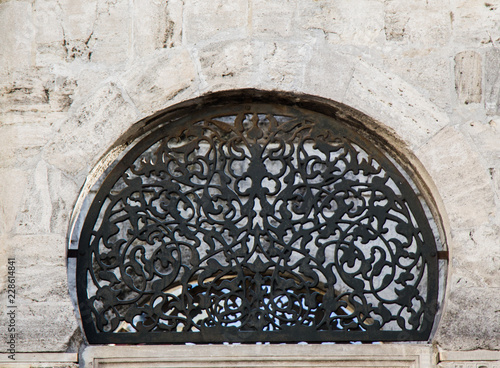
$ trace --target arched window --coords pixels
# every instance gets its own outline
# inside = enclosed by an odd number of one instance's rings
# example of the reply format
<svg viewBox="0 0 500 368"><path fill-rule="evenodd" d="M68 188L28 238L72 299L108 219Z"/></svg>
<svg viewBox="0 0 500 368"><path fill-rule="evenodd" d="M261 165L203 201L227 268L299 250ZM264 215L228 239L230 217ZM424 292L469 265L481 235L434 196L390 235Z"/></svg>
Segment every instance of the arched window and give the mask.
<svg viewBox="0 0 500 368"><path fill-rule="evenodd" d="M377 341L428 340L438 307L438 259L436 242L426 205L403 169L368 133L358 131L349 123L331 113L323 113L282 100L278 102L262 96L258 98L187 105L180 109L160 114L148 122L149 130L130 146L101 182L86 214L79 240L77 259L77 294L84 329L89 343L153 343Z"/></svg>

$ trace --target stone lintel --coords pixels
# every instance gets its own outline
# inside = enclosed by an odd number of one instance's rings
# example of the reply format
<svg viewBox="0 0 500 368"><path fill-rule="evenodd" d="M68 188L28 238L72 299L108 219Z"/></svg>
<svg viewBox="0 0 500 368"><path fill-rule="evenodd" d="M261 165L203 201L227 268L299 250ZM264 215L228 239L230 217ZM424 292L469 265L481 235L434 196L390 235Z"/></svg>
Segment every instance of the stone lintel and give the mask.
<svg viewBox="0 0 500 368"><path fill-rule="evenodd" d="M421 344L363 344L359 345L339 344L293 344L271 345L264 344L256 345L231 344L225 345L133 346L90 346L84 350L82 356L85 367L99 368L150 367L241 367L249 368L264 367L369 367L391 367L428 368L435 367L437 354L431 345Z"/></svg>
<svg viewBox="0 0 500 368"><path fill-rule="evenodd" d="M35 353L19 353L15 352L13 361L12 354L6 353L0 353L0 366L5 368L12 367L31 367L37 364L42 364L46 367L49 363L51 367L77 367L78 357L78 353L43 353L39 352Z"/></svg>

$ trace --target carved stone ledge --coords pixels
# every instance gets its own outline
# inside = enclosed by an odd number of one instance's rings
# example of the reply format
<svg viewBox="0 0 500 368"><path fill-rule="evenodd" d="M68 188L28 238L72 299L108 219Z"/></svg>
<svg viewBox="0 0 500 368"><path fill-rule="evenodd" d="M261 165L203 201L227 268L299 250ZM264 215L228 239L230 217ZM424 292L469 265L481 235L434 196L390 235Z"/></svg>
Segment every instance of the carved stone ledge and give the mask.
<svg viewBox="0 0 500 368"><path fill-rule="evenodd" d="M500 368L500 351L475 350L473 351L439 351L439 367L442 368Z"/></svg>
<svg viewBox="0 0 500 368"><path fill-rule="evenodd" d="M342 344L302 345L287 344L277 345L207 345L129 346L91 346L86 348L82 355L84 367L88 368L167 367L194 367L198 368L227 367L249 368L266 367L356 367L369 368L373 367L416 368L426 368L435 367L437 355L431 345L399 344L380 344L346 345Z"/></svg>

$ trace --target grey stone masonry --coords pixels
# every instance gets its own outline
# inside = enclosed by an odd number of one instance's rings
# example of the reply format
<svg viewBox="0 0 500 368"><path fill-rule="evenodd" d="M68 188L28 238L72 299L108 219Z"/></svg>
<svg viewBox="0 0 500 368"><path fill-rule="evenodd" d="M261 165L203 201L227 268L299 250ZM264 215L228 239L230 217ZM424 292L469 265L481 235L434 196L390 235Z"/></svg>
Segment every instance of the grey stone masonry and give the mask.
<svg viewBox="0 0 500 368"><path fill-rule="evenodd" d="M443 269L439 315L429 345L443 351L500 350L500 51L500 3L496 1L442 0L425 1L389 0L146 0L0 0L0 354L8 351L7 313L8 259L16 259L16 297L17 309L15 347L17 353L76 353L85 343L75 309L74 286L68 284L67 250L74 221L91 186L120 153L134 129L141 129L145 118L174 105L215 92L248 89L305 94L331 101L342 112L382 138L401 162L410 167L424 196L431 199L441 242L449 253L449 262ZM459 367L448 360L441 367ZM482 362L476 354L471 361Z"/></svg>

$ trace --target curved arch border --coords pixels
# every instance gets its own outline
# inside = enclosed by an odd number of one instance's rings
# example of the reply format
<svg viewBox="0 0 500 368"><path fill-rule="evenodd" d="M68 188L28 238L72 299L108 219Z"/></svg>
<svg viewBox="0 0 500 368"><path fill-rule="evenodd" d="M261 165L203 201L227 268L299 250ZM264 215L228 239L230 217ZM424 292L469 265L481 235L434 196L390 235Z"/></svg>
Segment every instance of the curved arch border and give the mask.
<svg viewBox="0 0 500 368"><path fill-rule="evenodd" d="M416 198L425 197L408 175L407 170L398 170L397 166L406 166L404 163L387 154L389 143L382 141L381 137L376 137L361 123L355 119L345 120L347 108L312 96L307 96L251 90L220 92L175 106L155 115L153 120L148 119L143 129L129 136L134 142L124 152L110 167L111 171L99 188L96 196L93 201L88 214L82 213L86 217L81 236L80 246L78 253L77 283L79 300L83 302L80 307L81 314L90 313L89 304L85 302L88 289L86 282L80 277L90 267L87 249L90 240L89 225L94 226L91 221L98 221L96 208L105 201L103 196L107 195L116 178L121 176L125 166L131 165L130 157L137 157L137 153L164 135L160 132L156 133L158 129L165 130L171 122L175 125L186 120L196 122L199 116L204 116L220 109L224 111L231 106L238 106L250 109L251 105L265 104L268 109L273 109L269 106L290 107L289 114L301 116L299 110L314 112L319 115L307 115L301 119L313 119L328 116L332 118L331 122L339 121L336 129L332 124L332 130L338 134L342 131L350 132L347 139L352 142L356 142L371 155L378 151L378 156L376 160L391 178L395 179L399 175L403 184L405 180L400 176L405 176L407 182L404 189L398 185L404 196L425 240L423 245L429 252L424 255L429 283L426 300L430 303L425 305L425 320L433 319L423 330L412 332L404 330L397 335L392 335L388 332L382 332L378 338L389 341L404 340L427 340L430 332L430 328L434 323L435 311L438 305L437 292L440 279L437 271L436 248L434 241L437 231L432 232L425 218L430 219L427 201ZM105 331L96 331L94 326L85 318L83 321L88 338L92 337L92 341L115 341L110 333L104 337ZM293 336L286 333L279 335L273 332L269 335L270 341L289 341L295 341ZM363 333L359 335L346 331L345 334L336 335L334 339L342 339L357 336L364 341L365 337ZM323 335L318 334L306 341L315 341L319 338L331 339L335 336ZM121 335L116 341L135 341L133 337L129 339ZM178 341L157 337L154 341L176 342ZM201 333L202 341L209 342L216 342L216 336L211 340L206 341ZM427 210L427 215L422 211L422 207ZM252 335L252 339L257 339L258 335ZM435 225L435 220L431 219L430 223ZM192 335L193 341L200 341ZM382 150L377 150L374 146L379 146ZM438 244L438 250L442 250L442 246ZM219 338L230 338L227 336L219 336ZM361 144L364 140L366 147ZM99 339L98 334L104 335ZM368 146L369 141L373 146ZM367 331L366 336L371 336ZM142 130L147 131L142 134Z"/></svg>
<svg viewBox="0 0 500 368"><path fill-rule="evenodd" d="M132 136L140 134L152 117L144 118L154 112L182 106L182 102L223 91L241 89L267 91L285 95L289 93L318 99L344 114L344 118L355 121L386 143L390 152L400 158L424 192L432 199L429 203L436 219L440 219L440 235L444 243L453 251L452 231L483 224L493 210L493 194L486 171L474 150L462 134L452 126L448 117L413 87L398 77L386 73L362 61L358 57L339 53L334 48L321 46L313 51L313 58L281 68L280 63L266 64L264 75L255 74L254 60L221 59L215 53L202 61L199 53L182 47L158 52L151 58L139 61L119 77L107 80L88 97L75 101L76 109L62 129L66 134L59 135L52 143L56 154L64 156L68 172L76 164L71 155L61 152L68 146L63 140L70 136L86 156L80 166L86 177L72 215L71 229L80 210L83 200L96 180L108 165L123 151ZM81 124L82 116L93 128L105 124L103 138L95 142L82 134L89 127ZM460 184L452 179L459 178L468 185L468 194L483 199L473 203L465 202L463 191L456 190ZM282 49L281 61L292 60L294 49L287 44L279 45ZM155 71L160 70L178 74L163 81L153 77ZM229 41L217 46L237 50L242 46L242 41ZM457 163L455 159L459 154L467 159ZM453 273L451 263L447 274ZM251 44L256 49L263 45ZM111 148L108 142L116 142Z"/></svg>
<svg viewBox="0 0 500 368"><path fill-rule="evenodd" d="M342 120L361 135L371 140L375 145L380 147L396 160L394 163L403 167L403 171L410 175L409 182L417 183L417 193L425 198L425 204L431 208L437 207L430 196L426 194L426 190L422 191L422 184L423 180L419 178L416 170L405 162L402 156L390 141L385 136L370 128L376 124L367 116L339 103L312 96L252 90L252 89L219 92L181 103L144 119L132 127L116 145L117 148L110 151L107 156L95 170L95 179L102 176L107 168L115 167L111 161L118 163L121 158L128 151L128 147L134 147L135 143L141 140L158 126L177 117L194 114L208 106L212 107L220 105L254 103L267 103L293 106L327 115ZM435 280L440 284L439 289L442 289L444 280ZM81 218L85 217L85 211L81 212ZM79 229L75 229L75 235L79 234ZM440 219L434 214L433 218ZM440 223L436 228L441 228ZM437 299L442 301L442 296Z"/></svg>

